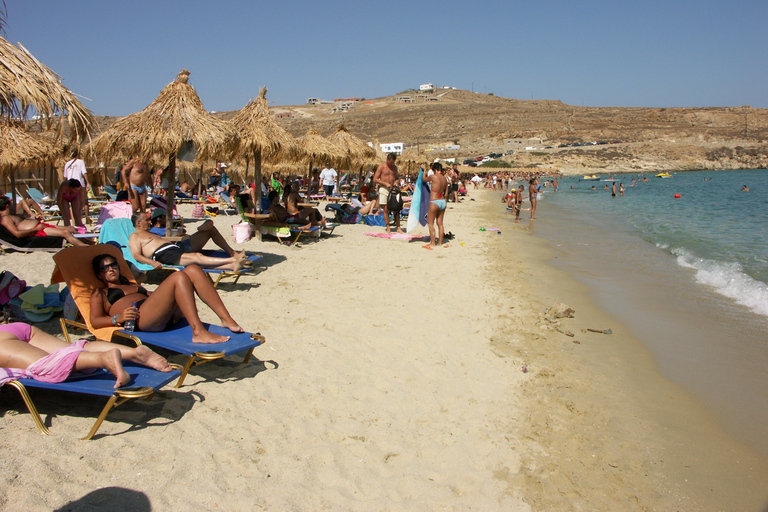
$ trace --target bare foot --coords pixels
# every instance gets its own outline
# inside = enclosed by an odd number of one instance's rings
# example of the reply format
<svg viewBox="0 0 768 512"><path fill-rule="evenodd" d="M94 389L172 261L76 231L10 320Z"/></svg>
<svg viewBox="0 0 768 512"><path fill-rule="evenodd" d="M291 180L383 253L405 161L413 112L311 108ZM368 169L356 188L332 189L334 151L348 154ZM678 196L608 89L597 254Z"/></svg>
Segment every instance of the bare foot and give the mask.
<svg viewBox="0 0 768 512"><path fill-rule="evenodd" d="M222 336L216 335L204 329L200 333L194 334L193 332L192 342L195 343L211 344L222 343L227 341L231 338L228 336Z"/></svg>
<svg viewBox="0 0 768 512"><path fill-rule="evenodd" d="M153 351L148 347L144 345L140 345L135 349L136 355L136 362L153 369L163 372L168 372L172 370L172 368L166 359Z"/></svg>
<svg viewBox="0 0 768 512"><path fill-rule="evenodd" d="M400 228L399 228L395 231L399 234L405 234L405 232Z"/></svg>
<svg viewBox="0 0 768 512"><path fill-rule="evenodd" d="M447 243L442 246L444 248L450 248L451 246L452 245Z"/></svg>
<svg viewBox="0 0 768 512"><path fill-rule="evenodd" d="M246 256L245 251L240 252L234 255L235 261L231 264L230 269L234 271L239 271L242 267L244 263Z"/></svg>
<svg viewBox="0 0 768 512"><path fill-rule="evenodd" d="M130 377L123 367L121 353L117 348L101 353L101 360L105 368L117 378L114 387L116 389L126 385L130 381Z"/></svg>
<svg viewBox="0 0 768 512"><path fill-rule="evenodd" d="M433 250L433 246L431 244L427 244L427 245L422 246L422 248L429 250Z"/></svg>
<svg viewBox="0 0 768 512"><path fill-rule="evenodd" d="M235 322L234 319L229 319L231 320L227 321L222 320L222 327L229 328L232 332L237 333L241 333L245 332L244 329Z"/></svg>

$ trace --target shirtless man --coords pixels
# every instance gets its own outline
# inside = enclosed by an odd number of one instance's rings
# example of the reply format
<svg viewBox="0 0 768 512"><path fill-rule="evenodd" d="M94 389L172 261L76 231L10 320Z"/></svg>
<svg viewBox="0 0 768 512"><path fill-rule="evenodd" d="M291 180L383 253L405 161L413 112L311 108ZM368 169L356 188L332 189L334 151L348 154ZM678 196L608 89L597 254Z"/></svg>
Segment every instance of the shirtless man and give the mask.
<svg viewBox="0 0 768 512"><path fill-rule="evenodd" d="M237 255L236 251L230 247L225 239L214 225L212 220L206 219L194 234L176 243L185 253L197 253L203 250L208 241L211 240L220 248L233 257ZM151 222L152 226L149 231L154 234L164 238L166 232L167 214L165 209L161 208L155 208L151 215ZM187 233L182 229L181 236Z"/></svg>
<svg viewBox="0 0 768 512"><path fill-rule="evenodd" d="M27 219L12 214L10 206L11 200L6 196L0 196L0 224L8 230L11 234L17 238L33 237L56 236L64 238L71 244L77 246L85 246L86 244L73 236L76 228L69 226L61 228L48 224L42 222L42 217Z"/></svg>
<svg viewBox="0 0 768 512"><path fill-rule="evenodd" d="M458 164L453 164L450 173L451 178L450 193L450 197L454 203L459 203L459 197L460 175L458 169Z"/></svg>
<svg viewBox="0 0 768 512"><path fill-rule="evenodd" d="M389 198L390 189L394 184L398 177L398 169L395 164L396 158L396 153L388 153L386 162L380 165L375 172L373 179L374 184L378 186L379 205L383 210L386 229L387 233L391 232L389 221L389 212L387 203ZM395 212L394 215L395 224L397 233L404 233L400 226L400 212Z"/></svg>
<svg viewBox="0 0 768 512"><path fill-rule="evenodd" d="M124 189L128 191L129 198L131 202L132 209L135 214L137 211L146 212L146 205L147 195L151 186L151 174L147 164L136 159L132 159L124 165L121 172L124 182Z"/></svg>
<svg viewBox="0 0 768 512"><path fill-rule="evenodd" d="M438 167L435 173L429 176L424 175L421 180L431 184L430 199L427 220L430 236L430 243L422 247L431 251L436 246L434 221L438 222L437 223L439 238L439 245L448 248L450 244L443 245L444 229L443 222L447 204L445 199L448 191L448 182L442 171L441 167Z"/></svg>
<svg viewBox="0 0 768 512"><path fill-rule="evenodd" d="M192 252L188 253L183 251L178 245L168 242L161 237L149 232L150 223L147 215L142 212L135 212L131 219L136 231L129 238L129 247L135 260L158 269L164 265L178 265L185 266L196 263L199 267L238 271L242 268L245 258L245 252L238 253L228 258L221 258L209 257L199 253Z"/></svg>

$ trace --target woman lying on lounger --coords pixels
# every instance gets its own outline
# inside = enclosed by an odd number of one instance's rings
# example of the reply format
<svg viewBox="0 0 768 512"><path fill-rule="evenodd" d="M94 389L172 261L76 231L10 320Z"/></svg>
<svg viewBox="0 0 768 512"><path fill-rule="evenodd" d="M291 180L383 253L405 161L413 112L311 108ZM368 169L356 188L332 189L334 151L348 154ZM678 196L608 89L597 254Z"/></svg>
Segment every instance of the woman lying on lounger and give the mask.
<svg viewBox="0 0 768 512"><path fill-rule="evenodd" d="M25 323L0 324L0 386L8 381L23 378L31 378L45 382L55 383L62 382L68 378L71 372L103 368L111 372L116 378L115 389L129 384L130 378L122 364L123 359L165 372L173 370L167 360L143 345L135 348L100 341L90 342L80 340L72 344L67 343Z"/></svg>
<svg viewBox="0 0 768 512"><path fill-rule="evenodd" d="M173 325L183 317L188 321L193 333L192 341L198 343L219 343L227 341L230 337L215 335L206 330L199 317L195 301L195 293L218 315L223 326L236 333L244 332L227 310L212 283L199 266L189 265L183 271L174 272L159 285L155 292L151 293L142 287L131 284L120 274L119 265L113 256L105 254L93 258L92 265L96 275L106 286L94 290L91 299L90 321L94 328L100 328L120 325L131 319L136 320L136 330L157 332L165 329L167 325Z"/></svg>

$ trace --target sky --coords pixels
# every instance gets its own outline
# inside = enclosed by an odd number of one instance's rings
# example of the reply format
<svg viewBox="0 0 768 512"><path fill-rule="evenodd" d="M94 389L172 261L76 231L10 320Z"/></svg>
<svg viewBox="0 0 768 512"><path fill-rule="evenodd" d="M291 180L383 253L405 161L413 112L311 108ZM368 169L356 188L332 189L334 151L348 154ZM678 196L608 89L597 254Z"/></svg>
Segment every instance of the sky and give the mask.
<svg viewBox="0 0 768 512"><path fill-rule="evenodd" d="M768 0L688 0L519 2L514 0L347 2L338 1L170 0L7 0L5 39L22 45L58 75L95 115L123 116L144 109L183 68L191 71L190 80L209 111L238 110L258 95L259 86L267 86L270 105L300 105L310 97L322 98L388 96L427 83L520 99L550 99L577 106L662 107L713 107L749 105L768 109Z"/></svg>

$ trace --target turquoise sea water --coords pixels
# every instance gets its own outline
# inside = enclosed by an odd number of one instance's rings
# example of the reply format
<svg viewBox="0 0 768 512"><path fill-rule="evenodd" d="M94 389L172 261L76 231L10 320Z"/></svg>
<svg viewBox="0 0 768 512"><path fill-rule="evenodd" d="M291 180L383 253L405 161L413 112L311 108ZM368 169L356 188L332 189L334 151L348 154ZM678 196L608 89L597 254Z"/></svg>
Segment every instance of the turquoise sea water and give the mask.
<svg viewBox="0 0 768 512"><path fill-rule="evenodd" d="M680 267L694 269L696 281L712 287L719 293L747 307L760 315L768 316L768 170L746 170L713 172L709 171L677 173L666 179L650 176L650 182L631 182L642 178L638 175L615 176L627 189L624 195L613 198L603 187L611 182L590 182L564 179L557 194L545 194L545 202L572 210L581 218L590 218L603 222L625 223L633 234L675 256ZM741 192L743 184L748 186L749 192ZM601 176L605 181L610 176Z"/></svg>
<svg viewBox="0 0 768 512"><path fill-rule="evenodd" d="M569 178L561 179L559 193L545 187L533 222L526 211L520 219L534 235L546 239L555 252L553 263L587 286L594 301L624 322L652 353L662 374L689 389L728 429L768 458L768 441L763 432L768 420L768 291L768 170L702 171L678 173L665 180L646 173L650 181L642 182L640 175L616 175L617 188L622 181L627 189L624 196L611 197L610 181L587 182ZM751 191L740 191L745 184Z"/></svg>

